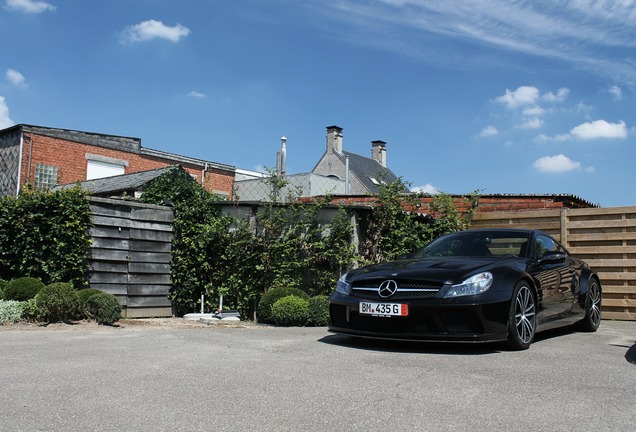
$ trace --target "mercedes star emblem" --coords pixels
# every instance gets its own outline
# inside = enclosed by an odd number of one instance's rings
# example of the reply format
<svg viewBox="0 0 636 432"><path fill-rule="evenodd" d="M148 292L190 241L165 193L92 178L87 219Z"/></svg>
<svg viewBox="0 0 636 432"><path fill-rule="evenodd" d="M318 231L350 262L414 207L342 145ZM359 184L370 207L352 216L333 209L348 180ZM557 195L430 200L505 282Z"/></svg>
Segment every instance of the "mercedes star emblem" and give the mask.
<svg viewBox="0 0 636 432"><path fill-rule="evenodd" d="M380 297L385 298L387 298L393 295L394 295L398 288L397 282L393 280L385 280L385 281L381 283L378 289L378 293Z"/></svg>

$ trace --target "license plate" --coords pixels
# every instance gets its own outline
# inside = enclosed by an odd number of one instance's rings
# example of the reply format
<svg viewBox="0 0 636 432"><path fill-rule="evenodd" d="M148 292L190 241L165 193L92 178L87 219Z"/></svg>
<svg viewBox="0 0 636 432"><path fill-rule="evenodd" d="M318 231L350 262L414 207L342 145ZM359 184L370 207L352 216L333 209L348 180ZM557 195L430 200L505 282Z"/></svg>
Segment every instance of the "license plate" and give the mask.
<svg viewBox="0 0 636 432"><path fill-rule="evenodd" d="M408 304L392 303L361 302L359 304L359 313L364 315L381 316L387 317L396 316L408 316Z"/></svg>

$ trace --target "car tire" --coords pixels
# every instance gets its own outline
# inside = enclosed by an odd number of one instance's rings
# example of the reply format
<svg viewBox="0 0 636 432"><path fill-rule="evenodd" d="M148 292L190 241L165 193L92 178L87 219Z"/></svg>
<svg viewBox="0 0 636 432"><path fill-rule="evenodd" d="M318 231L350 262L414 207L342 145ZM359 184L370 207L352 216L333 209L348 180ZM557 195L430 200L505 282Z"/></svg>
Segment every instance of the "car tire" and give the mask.
<svg viewBox="0 0 636 432"><path fill-rule="evenodd" d="M515 286L512 297L508 323L508 347L515 350L526 350L534 340L536 329L536 303L532 288L526 281L520 281Z"/></svg>
<svg viewBox="0 0 636 432"><path fill-rule="evenodd" d="M592 278L589 282L585 300L585 317L577 323L576 328L577 330L587 332L595 332L599 327L601 320L601 306L602 294L600 286L596 279Z"/></svg>

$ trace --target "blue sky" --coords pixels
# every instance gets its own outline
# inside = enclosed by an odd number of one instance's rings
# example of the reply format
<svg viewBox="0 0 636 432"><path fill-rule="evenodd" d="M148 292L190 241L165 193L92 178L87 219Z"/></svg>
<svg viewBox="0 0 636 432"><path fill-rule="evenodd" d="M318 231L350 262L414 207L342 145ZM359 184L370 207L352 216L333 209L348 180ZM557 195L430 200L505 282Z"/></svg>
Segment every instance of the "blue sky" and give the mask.
<svg viewBox="0 0 636 432"><path fill-rule="evenodd" d="M122 0L92 1L48 0L0 0L0 128L22 123L141 138L146 147L252 169L274 166L281 135L287 136L287 172L310 172L324 151L326 127L334 124L344 129L344 149L370 157L371 140L386 140L388 166L417 190L453 193L572 194L605 207L636 205L636 1L409 0Z"/></svg>

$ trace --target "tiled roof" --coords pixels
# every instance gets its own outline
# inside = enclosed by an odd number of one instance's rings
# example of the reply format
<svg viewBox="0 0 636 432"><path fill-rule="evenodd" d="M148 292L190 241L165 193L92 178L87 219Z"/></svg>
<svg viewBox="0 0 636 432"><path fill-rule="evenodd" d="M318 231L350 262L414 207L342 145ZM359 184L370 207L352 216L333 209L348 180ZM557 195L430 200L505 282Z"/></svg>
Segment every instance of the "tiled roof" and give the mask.
<svg viewBox="0 0 636 432"><path fill-rule="evenodd" d="M108 177L80 182L79 184L82 189L93 195L110 195L130 191L135 191L142 190L144 186L165 173L173 169L182 169L178 166L171 166L145 171ZM60 190L75 187L77 183L61 185L56 186L53 190Z"/></svg>
<svg viewBox="0 0 636 432"><path fill-rule="evenodd" d="M374 159L365 157L354 153L343 151L341 155L337 155L344 160L347 156L349 159L349 168L371 193L379 193L379 186L382 182L389 183L395 182L398 178L389 168L383 166Z"/></svg>

